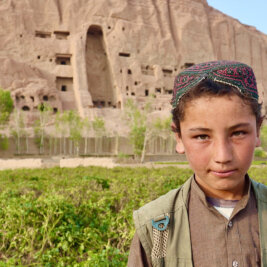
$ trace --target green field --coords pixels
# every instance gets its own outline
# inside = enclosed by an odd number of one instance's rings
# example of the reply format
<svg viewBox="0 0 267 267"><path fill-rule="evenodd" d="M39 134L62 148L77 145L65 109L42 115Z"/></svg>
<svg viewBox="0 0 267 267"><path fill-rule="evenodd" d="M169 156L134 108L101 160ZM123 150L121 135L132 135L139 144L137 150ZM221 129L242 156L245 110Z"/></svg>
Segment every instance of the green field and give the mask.
<svg viewBox="0 0 267 267"><path fill-rule="evenodd" d="M62 168L4 171L0 171L0 266L126 266L130 242L134 232L132 217L132 211L153 199L182 184L193 172L188 169L180 169L176 167L169 167L156 169L138 168L123 168L119 167L111 169L96 167L80 167L74 169ZM251 168L250 175L258 181L265 182L264 177L267 177L267 168Z"/></svg>

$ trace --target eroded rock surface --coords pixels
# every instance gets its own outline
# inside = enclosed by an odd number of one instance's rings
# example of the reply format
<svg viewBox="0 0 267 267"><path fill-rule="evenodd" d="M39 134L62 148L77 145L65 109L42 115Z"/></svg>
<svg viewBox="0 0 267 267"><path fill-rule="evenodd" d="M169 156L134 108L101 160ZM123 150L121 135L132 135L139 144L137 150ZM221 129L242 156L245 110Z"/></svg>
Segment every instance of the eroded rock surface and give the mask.
<svg viewBox="0 0 267 267"><path fill-rule="evenodd" d="M39 103L48 102L55 111L60 110L77 109L81 115L91 117L101 114L108 120L112 118L117 129L124 104L128 98L134 98L142 107L149 96L156 97L153 105L155 110L165 110L170 108L169 102L171 96L174 77L182 69L199 62L220 59L241 61L252 66L256 74L261 98L267 106L267 99L264 93L267 89L267 76L263 74L267 67L267 36L252 27L244 25L238 21L210 7L205 0L134 0L74 0L1 0L0 5L0 86L11 91L17 107L30 113L34 113Z"/></svg>

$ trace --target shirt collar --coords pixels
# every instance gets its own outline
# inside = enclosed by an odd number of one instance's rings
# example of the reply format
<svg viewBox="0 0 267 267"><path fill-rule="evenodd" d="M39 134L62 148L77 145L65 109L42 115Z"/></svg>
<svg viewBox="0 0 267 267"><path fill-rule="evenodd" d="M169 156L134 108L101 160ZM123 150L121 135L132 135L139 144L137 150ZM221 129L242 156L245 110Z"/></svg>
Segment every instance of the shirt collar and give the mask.
<svg viewBox="0 0 267 267"><path fill-rule="evenodd" d="M231 217L233 216L242 209L244 209L247 205L250 197L251 185L251 181L248 175L246 173L245 180L245 191L243 196L238 202L235 208ZM205 193L202 190L197 183L195 179L195 175L194 174L191 185L191 192L197 195L199 199L206 207L210 207L212 205L208 203Z"/></svg>

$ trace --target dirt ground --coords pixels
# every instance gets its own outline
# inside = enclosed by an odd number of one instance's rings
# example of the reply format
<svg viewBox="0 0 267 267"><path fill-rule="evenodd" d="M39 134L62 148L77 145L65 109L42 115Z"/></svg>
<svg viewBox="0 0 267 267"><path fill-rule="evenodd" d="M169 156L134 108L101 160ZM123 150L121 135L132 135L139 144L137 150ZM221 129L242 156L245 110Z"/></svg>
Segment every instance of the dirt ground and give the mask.
<svg viewBox="0 0 267 267"><path fill-rule="evenodd" d="M140 167L155 168L159 168L169 166L175 166L181 168L187 168L190 166L186 164L181 165L177 164L168 164L170 163L162 164L158 164L155 162L146 162L142 164L134 162L128 163L119 163L116 158L103 157L73 158L69 158L54 157L50 158L38 158L16 159L0 159L0 170L10 169L27 168L49 168L58 166L61 167L74 168L80 166L100 166L104 167L111 168L118 166L125 167Z"/></svg>
<svg viewBox="0 0 267 267"><path fill-rule="evenodd" d="M160 168L164 167L173 166L179 168L189 168L189 165L185 163L181 164L176 164L172 161L171 163L166 161L165 165L164 162L159 163L155 161L153 162L146 162L142 164L137 162L127 163L123 163L117 162L117 158L101 157L75 158L69 158L53 157L51 158L38 158L16 159L0 159L0 170L12 169L27 168L49 168L59 166L59 167L74 168L80 166L98 166L110 168L117 167L117 166L124 167L133 167ZM266 165L253 165L253 167L266 167Z"/></svg>

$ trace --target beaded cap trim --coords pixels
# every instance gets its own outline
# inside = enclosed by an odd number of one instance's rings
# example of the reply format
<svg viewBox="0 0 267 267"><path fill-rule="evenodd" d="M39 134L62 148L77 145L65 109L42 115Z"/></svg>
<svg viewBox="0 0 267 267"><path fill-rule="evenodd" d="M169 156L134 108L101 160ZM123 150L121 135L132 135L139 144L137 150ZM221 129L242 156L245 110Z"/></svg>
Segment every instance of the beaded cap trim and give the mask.
<svg viewBox="0 0 267 267"><path fill-rule="evenodd" d="M203 79L207 78L217 82L229 85L235 87L243 94L248 94L254 99L258 100L258 94L256 80L254 73L251 67L245 64L239 62L231 61L212 61L198 64L188 68L176 76L174 84L173 97L171 103L174 109L178 104L180 98L185 94L192 88L202 81Z"/></svg>

